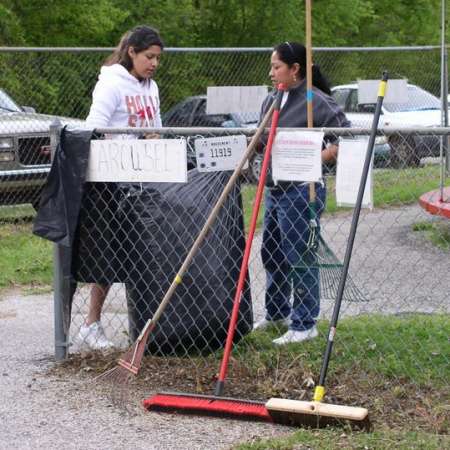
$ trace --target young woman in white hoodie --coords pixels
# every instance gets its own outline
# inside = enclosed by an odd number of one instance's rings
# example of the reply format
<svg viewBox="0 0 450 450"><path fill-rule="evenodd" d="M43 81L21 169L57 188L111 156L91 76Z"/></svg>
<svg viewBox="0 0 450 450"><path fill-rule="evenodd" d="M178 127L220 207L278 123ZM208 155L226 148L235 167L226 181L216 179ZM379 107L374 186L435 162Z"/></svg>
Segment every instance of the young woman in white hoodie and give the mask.
<svg viewBox="0 0 450 450"><path fill-rule="evenodd" d="M117 127L161 127L160 104L158 87L156 82L152 79L159 64L164 45L157 31L149 26L142 25L134 28L123 35L115 51L105 62L101 69L98 81L93 92L93 98L89 114L86 120L88 126L94 128ZM112 347L112 343L106 338L101 322L101 311L111 285L94 283L91 288L89 310L85 323L81 326L78 339L93 349L105 349ZM147 135L146 138L156 137Z"/></svg>

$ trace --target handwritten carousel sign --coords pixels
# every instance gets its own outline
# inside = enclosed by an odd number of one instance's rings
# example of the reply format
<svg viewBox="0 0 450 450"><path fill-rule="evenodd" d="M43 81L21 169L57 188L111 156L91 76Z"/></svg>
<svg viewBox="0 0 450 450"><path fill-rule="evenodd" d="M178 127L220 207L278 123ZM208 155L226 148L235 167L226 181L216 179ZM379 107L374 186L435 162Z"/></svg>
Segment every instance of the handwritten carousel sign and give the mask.
<svg viewBox="0 0 450 450"><path fill-rule="evenodd" d="M97 182L187 182L187 168L186 141L182 139L162 139L148 140L126 139L92 140L86 181Z"/></svg>

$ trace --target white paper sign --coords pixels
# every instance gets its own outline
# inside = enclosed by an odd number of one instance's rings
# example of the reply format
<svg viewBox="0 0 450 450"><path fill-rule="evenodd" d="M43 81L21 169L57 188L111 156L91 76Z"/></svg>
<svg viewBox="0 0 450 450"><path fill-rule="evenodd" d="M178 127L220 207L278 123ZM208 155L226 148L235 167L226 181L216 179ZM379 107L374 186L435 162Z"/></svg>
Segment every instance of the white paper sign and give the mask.
<svg viewBox="0 0 450 450"><path fill-rule="evenodd" d="M114 139L92 140L91 145L87 175L86 181L97 182L187 182L187 164L186 141L182 139Z"/></svg>
<svg viewBox="0 0 450 450"><path fill-rule="evenodd" d="M195 145L197 164L197 168L199 172L214 172L219 171L234 170L241 160L243 155L247 148L247 138L243 135L228 136L200 139L196 139ZM244 167L245 169L248 165L247 161Z"/></svg>
<svg viewBox="0 0 450 450"><path fill-rule="evenodd" d="M387 81L386 90L384 101L386 103L406 103L408 100L408 96L407 79L394 79ZM358 80L358 104L365 104L376 103L378 95L378 91L380 84L380 80Z"/></svg>
<svg viewBox="0 0 450 450"><path fill-rule="evenodd" d="M312 131L279 131L275 138L272 153L272 175L275 183L278 181L292 181L313 182L320 181L322 177L322 169L321 152L324 133Z"/></svg>
<svg viewBox="0 0 450 450"><path fill-rule="evenodd" d="M207 88L207 105L206 110L207 114L249 113L259 112L263 101L269 92L267 86L212 86Z"/></svg>
<svg viewBox="0 0 450 450"><path fill-rule="evenodd" d="M338 206L355 206L363 169L368 142L368 138L363 137L359 139L340 139L337 162L336 183L336 202ZM373 159L373 154L364 193L362 207L373 208L373 190L372 181Z"/></svg>

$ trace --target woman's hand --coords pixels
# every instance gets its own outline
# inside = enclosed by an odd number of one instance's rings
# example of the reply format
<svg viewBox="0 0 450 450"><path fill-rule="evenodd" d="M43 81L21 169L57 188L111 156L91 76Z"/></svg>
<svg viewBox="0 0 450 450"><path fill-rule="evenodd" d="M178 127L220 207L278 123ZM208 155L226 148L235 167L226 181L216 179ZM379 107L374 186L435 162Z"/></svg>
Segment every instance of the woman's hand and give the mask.
<svg viewBox="0 0 450 450"><path fill-rule="evenodd" d="M157 133L144 133L144 139L159 139L160 137L161 136Z"/></svg>
<svg viewBox="0 0 450 450"><path fill-rule="evenodd" d="M334 144L328 143L325 149L321 152L322 158L322 162L326 163L328 162L332 162L336 161L337 157L338 149L338 145Z"/></svg>

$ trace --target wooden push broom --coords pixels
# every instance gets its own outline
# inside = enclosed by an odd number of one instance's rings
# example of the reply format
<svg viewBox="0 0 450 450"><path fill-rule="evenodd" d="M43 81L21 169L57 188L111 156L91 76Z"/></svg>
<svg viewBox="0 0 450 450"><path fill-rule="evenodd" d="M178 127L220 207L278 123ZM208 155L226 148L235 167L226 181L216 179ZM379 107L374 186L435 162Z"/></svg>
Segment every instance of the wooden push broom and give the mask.
<svg viewBox="0 0 450 450"><path fill-rule="evenodd" d="M288 418L290 425L310 423L319 426L334 424L347 421L358 427L367 429L370 425L367 408L321 403L325 394L325 381L334 341L336 335L337 325L352 252L358 222L362 204L366 182L370 166L382 104L384 98L388 76L384 71L379 89L375 112L373 120L356 202L353 214L341 275L339 282L337 297L329 327L327 345L324 355L318 384L315 388L313 401L300 401L272 398L266 404L269 413L275 421L283 420L284 424Z"/></svg>
<svg viewBox="0 0 450 450"><path fill-rule="evenodd" d="M322 426L339 424L343 422L347 422L354 426L367 429L370 425L367 408L322 403L325 393L325 379L331 355L341 305L348 273L349 265L366 183L373 151L382 103L384 98L387 79L387 73L384 71L378 94L376 109L374 116L358 193L348 240L333 313L330 323L326 350L324 354L320 375L319 382L315 389L313 400L309 402L275 398L270 399L266 404L269 413L274 420L293 425L302 425L309 424L317 427ZM311 22L311 0L306 0L306 29L307 73L308 128L313 126L312 113L312 87ZM310 190L310 197L315 201L314 187L312 183Z"/></svg>

